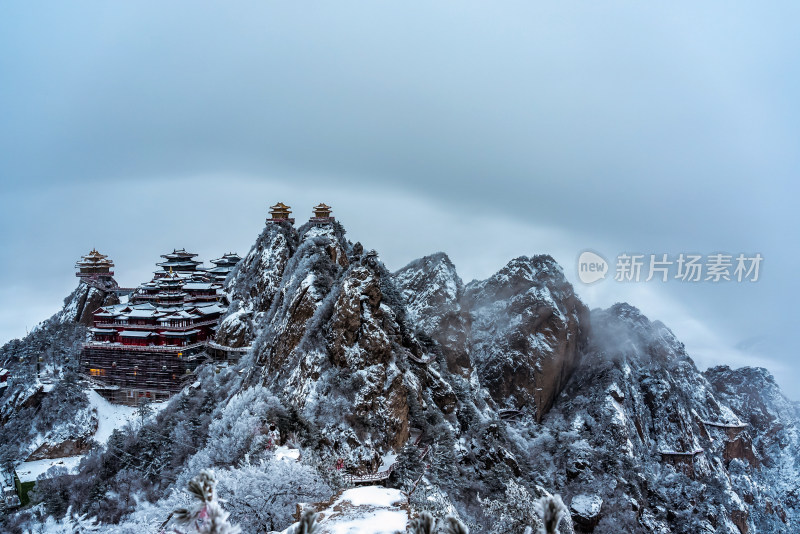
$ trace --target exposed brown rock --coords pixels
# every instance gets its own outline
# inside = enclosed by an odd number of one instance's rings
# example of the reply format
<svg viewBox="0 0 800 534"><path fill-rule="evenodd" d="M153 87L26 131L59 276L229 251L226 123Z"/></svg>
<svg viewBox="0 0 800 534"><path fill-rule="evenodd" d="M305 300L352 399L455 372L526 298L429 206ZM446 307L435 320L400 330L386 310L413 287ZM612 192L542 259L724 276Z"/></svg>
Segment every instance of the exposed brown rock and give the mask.
<svg viewBox="0 0 800 534"><path fill-rule="evenodd" d="M749 534L749 529L748 522L749 514L747 511L737 510L732 510L731 513L731 518L732 522L736 525L741 534Z"/></svg>
<svg viewBox="0 0 800 534"><path fill-rule="evenodd" d="M47 459L61 458L82 455L91 450L91 444L88 440L81 438L76 439L70 439L56 444L46 443L37 448L25 461L31 461Z"/></svg>
<svg viewBox="0 0 800 534"><path fill-rule="evenodd" d="M393 279L402 294L411 319L421 332L438 342L447 363L449 371L468 377L472 369L472 363L470 357L469 336L470 322L469 314L461 302L464 290L463 284L447 254L437 253L414 261L393 274Z"/></svg>
<svg viewBox="0 0 800 534"><path fill-rule="evenodd" d="M760 463L753 450L751 441L749 437L746 433L742 433L735 439L726 441L723 453L723 458L725 459L726 463L735 458L747 460L752 467L759 467Z"/></svg>
<svg viewBox="0 0 800 534"><path fill-rule="evenodd" d="M578 298L558 265L548 256L515 259L488 280L467 285L464 302L472 317L472 354L482 381L498 404L518 408L529 405L535 408L536 418L540 421L550 408L577 366L587 339L589 321L587 308Z"/></svg>

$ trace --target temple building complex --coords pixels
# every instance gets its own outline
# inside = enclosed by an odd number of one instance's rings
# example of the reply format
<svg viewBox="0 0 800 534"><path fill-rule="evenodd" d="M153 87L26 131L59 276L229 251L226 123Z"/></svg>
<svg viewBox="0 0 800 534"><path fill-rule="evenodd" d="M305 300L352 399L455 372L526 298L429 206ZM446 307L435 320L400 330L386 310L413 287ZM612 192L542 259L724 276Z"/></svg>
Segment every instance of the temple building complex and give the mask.
<svg viewBox="0 0 800 534"><path fill-rule="evenodd" d="M93 311L90 331L91 339L84 344L81 359L81 371L95 381L97 391L111 401L135 405L142 399L164 400L182 389L198 365L218 352L224 353L239 350L213 343L219 322L226 312L228 303L223 291L223 283L242 258L232 251L212 261L212 267L204 267L195 254L179 248L162 256L152 279L135 288L122 291L113 280L113 261L94 249L76 264L76 274L84 282L104 290L129 295L127 302L101 306ZM271 207L267 224L283 223L294 224L291 208L281 201ZM331 206L321 203L314 207L310 223L319 226L334 224Z"/></svg>
<svg viewBox="0 0 800 534"><path fill-rule="evenodd" d="M164 255L152 280L141 285L130 295L128 302L98 308L94 313L91 340L83 346L81 370L99 382L98 392L113 402L135 404L142 398L161 400L168 398L183 387L184 380L202 360L205 343L214 336L218 323L226 308L223 298L221 281L201 267L202 263L194 258L198 255L180 249ZM238 256L229 253L223 263L232 269Z"/></svg>

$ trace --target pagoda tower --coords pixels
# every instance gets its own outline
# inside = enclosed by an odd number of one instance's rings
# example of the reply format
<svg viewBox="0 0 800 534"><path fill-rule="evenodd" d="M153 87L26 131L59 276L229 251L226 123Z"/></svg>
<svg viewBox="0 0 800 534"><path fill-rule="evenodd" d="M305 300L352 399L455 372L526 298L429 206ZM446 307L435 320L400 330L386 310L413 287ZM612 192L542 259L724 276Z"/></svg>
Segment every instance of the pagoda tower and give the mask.
<svg viewBox="0 0 800 534"><path fill-rule="evenodd" d="M292 218L290 218L291 211L290 207L281 202L279 202L270 208L270 218L266 219L268 223L273 222L288 222L294 224L295 220Z"/></svg>
<svg viewBox="0 0 800 534"><path fill-rule="evenodd" d="M158 289L155 300L157 306L164 307L172 307L182 305L187 295L183 290L185 283L184 279L174 272L170 271L167 275L155 280Z"/></svg>
<svg viewBox="0 0 800 534"><path fill-rule="evenodd" d="M331 224L335 219L331 215L331 207L323 203L321 203L314 207L313 210L314 216L310 220L310 222L316 225Z"/></svg>
<svg viewBox="0 0 800 534"><path fill-rule="evenodd" d="M221 257L210 261L215 266L207 269L206 272L215 282L224 282L228 275L242 258L237 253L229 252Z"/></svg>
<svg viewBox="0 0 800 534"><path fill-rule="evenodd" d="M93 248L90 253L84 256L74 265L77 270L76 276L82 278L113 277L114 273L111 269L114 267L113 261Z"/></svg>
<svg viewBox="0 0 800 534"><path fill-rule="evenodd" d="M172 273L172 272L183 273L189 272L193 273L197 271L202 262L194 259L198 254L188 252L183 249L174 249L172 253L161 255L166 261L155 264L162 268L164 272L162 275L167 272Z"/></svg>

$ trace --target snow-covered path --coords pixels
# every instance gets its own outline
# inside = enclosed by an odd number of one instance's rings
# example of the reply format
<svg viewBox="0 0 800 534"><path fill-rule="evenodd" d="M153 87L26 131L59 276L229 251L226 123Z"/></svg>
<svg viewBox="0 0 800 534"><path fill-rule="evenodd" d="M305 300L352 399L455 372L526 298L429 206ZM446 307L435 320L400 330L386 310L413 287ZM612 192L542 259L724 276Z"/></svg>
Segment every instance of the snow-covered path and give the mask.
<svg viewBox="0 0 800 534"><path fill-rule="evenodd" d="M409 516L405 497L400 490L387 488L379 486L365 486L346 490L327 508L319 512L321 517L319 524L321 534L392 534L405 531ZM281 533L284 534L291 531L294 525Z"/></svg>
<svg viewBox="0 0 800 534"><path fill-rule="evenodd" d="M95 390L88 390L87 393L91 406L96 410L98 419L98 427L93 439L102 444L106 443L114 429L121 428L128 422L132 420L136 417L136 407L117 405L112 404L101 396Z"/></svg>

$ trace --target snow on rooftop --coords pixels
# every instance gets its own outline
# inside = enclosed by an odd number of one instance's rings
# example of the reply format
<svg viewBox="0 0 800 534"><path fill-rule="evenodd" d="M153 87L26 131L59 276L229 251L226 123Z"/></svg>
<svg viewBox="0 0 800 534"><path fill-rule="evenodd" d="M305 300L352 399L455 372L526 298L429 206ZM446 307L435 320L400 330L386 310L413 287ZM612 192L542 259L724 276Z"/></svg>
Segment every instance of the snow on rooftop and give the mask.
<svg viewBox="0 0 800 534"><path fill-rule="evenodd" d="M128 313L128 317L139 318L147 318L154 317L158 312L155 310L149 310L135 309Z"/></svg>
<svg viewBox="0 0 800 534"><path fill-rule="evenodd" d="M198 334L201 330L194 329L194 330L174 332L165 332L162 334L166 337L180 337Z"/></svg>
<svg viewBox="0 0 800 534"><path fill-rule="evenodd" d="M125 330L119 333L120 337L143 338L149 337L156 334L152 332L146 331L136 331Z"/></svg>
<svg viewBox="0 0 800 534"><path fill-rule="evenodd" d="M70 475L77 473L77 468L83 456L73 456L62 458L38 460L19 464L14 470L19 478L21 483L36 481L38 477L44 474L52 467L65 467Z"/></svg>
<svg viewBox="0 0 800 534"><path fill-rule="evenodd" d="M183 289L186 290L208 290L212 289L213 285L211 283L192 282L184 284Z"/></svg>
<svg viewBox="0 0 800 534"><path fill-rule="evenodd" d="M197 313L204 315L208 315L216 313L221 313L225 311L223 308L215 304L208 306L197 306L196 309Z"/></svg>

